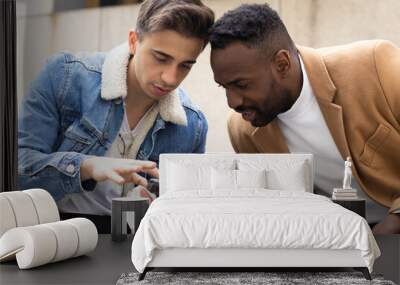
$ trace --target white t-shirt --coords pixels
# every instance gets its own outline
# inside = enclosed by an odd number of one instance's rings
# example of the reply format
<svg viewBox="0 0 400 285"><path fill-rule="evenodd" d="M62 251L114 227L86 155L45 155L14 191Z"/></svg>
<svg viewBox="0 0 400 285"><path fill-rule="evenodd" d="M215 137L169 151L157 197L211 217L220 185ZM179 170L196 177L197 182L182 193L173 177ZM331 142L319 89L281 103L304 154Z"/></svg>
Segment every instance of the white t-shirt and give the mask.
<svg viewBox="0 0 400 285"><path fill-rule="evenodd" d="M324 119L312 89L305 69L301 57L300 58L301 66L303 74L303 86L299 97L291 108L287 111L278 115L278 123L286 140L291 153L313 153L315 162L315 193L330 197L332 193L333 188L341 188L344 171L344 161L339 152ZM356 180L352 178L352 187L358 189L358 195L366 199L366 214L368 222L373 223L377 222L383 218L387 213L388 209L369 199L361 189Z"/></svg>
<svg viewBox="0 0 400 285"><path fill-rule="evenodd" d="M107 180L98 183L93 191L85 191L78 193L68 194L61 200L57 202L59 210L66 213L78 213L98 215L111 215L111 203L113 198L124 196L139 197L139 194L132 183L121 185L108 180ZM129 148L137 138L139 133L143 131L145 122L149 123L148 120L153 120L151 113L155 105L152 106L144 115L133 130L130 129L125 109L124 118L119 133L111 146L104 156L106 157L121 158L127 158L136 159L136 153L130 155Z"/></svg>

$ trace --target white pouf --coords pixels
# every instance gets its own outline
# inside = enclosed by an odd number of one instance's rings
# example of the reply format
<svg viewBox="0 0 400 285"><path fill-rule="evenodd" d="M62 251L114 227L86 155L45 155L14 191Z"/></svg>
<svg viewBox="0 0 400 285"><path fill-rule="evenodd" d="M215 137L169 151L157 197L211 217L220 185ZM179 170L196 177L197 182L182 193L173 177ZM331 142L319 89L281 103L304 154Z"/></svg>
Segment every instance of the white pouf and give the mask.
<svg viewBox="0 0 400 285"><path fill-rule="evenodd" d="M57 206L51 195L47 191L40 189L29 189L31 190L7 192L0 193L0 262L16 259L20 269L26 269L86 254L95 249L98 241L98 235L96 227L90 220L83 218L76 218L63 221L59 221L60 218Z"/></svg>

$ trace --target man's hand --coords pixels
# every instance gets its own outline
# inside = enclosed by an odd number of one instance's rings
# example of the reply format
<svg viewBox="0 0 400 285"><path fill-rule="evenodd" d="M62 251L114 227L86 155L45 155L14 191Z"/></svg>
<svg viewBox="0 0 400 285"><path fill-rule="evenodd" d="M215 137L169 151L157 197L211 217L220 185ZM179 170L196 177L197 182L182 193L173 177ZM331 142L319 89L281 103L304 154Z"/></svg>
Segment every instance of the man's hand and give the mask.
<svg viewBox="0 0 400 285"><path fill-rule="evenodd" d="M138 172L142 172L150 174L153 177L159 177L157 166L155 162L129 159L124 159L104 157L99 157L93 156L83 161L80 166L81 176L81 181L84 181L88 179L93 179L99 182L107 180L110 180L118 184L131 183L147 187L147 180L139 175Z"/></svg>
<svg viewBox="0 0 400 285"><path fill-rule="evenodd" d="M147 189L143 187L138 186L140 187L140 192L139 192L141 197L146 198L150 199L149 200L150 205L157 197L156 195L152 193Z"/></svg>
<svg viewBox="0 0 400 285"><path fill-rule="evenodd" d="M379 223L374 226L372 230L373 234L400 234L400 214L390 213Z"/></svg>

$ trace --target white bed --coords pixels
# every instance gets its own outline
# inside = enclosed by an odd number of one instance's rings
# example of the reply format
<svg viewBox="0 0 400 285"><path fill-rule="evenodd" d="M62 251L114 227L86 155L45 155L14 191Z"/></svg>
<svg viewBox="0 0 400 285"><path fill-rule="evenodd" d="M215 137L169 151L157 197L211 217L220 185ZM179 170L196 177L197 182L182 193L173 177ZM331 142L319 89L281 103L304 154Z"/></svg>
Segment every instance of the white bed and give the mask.
<svg viewBox="0 0 400 285"><path fill-rule="evenodd" d="M132 262L143 278L147 270L157 267L300 267L351 267L364 269L363 273L368 279L373 266L374 260L381 254L367 222L360 216L332 202L328 198L313 194L313 165L312 154L276 154L272 155L228 154L167 154L160 157L160 197L153 202L142 221L135 235L132 246Z"/></svg>

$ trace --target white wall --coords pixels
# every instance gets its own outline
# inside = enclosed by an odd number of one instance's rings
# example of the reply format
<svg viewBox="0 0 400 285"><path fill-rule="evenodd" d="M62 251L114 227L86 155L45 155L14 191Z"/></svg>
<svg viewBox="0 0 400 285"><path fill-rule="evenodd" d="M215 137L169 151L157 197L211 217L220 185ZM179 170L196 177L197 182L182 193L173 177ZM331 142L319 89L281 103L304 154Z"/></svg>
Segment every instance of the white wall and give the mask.
<svg viewBox="0 0 400 285"><path fill-rule="evenodd" d="M28 87L29 82L33 80L48 56L61 50L78 51L106 51L127 39L129 29L134 27L139 7L135 5L78 10L52 14L51 9L45 5L39 12L31 13L19 13L17 26L18 30L18 97L22 97ZM400 46L400 1L394 0L272 0L267 2L278 11L297 44L318 47L341 44L359 40L379 38L390 40ZM226 129L226 120L229 111L223 89L217 87L213 80L213 76L209 63L209 47L207 47L183 84L184 88L189 92L194 102L198 104L208 118L209 130L207 145L207 152L232 152ZM212 0L203 1L213 9L218 17L228 10L236 7L242 3L262 3L266 1ZM29 0L33 1L48 1L46 0Z"/></svg>

